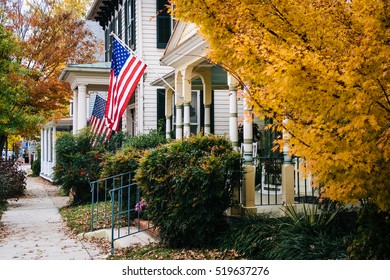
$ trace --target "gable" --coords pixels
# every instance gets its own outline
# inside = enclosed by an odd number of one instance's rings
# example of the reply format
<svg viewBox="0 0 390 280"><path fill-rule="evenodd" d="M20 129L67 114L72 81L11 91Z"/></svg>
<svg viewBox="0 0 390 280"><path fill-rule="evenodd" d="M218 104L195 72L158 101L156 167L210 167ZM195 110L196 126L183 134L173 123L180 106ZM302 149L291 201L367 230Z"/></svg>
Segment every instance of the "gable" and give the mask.
<svg viewBox="0 0 390 280"><path fill-rule="evenodd" d="M182 44L197 34L198 29L195 24L182 22L178 21L180 22L177 22L170 38L166 47L164 55L165 55L175 50L178 46Z"/></svg>

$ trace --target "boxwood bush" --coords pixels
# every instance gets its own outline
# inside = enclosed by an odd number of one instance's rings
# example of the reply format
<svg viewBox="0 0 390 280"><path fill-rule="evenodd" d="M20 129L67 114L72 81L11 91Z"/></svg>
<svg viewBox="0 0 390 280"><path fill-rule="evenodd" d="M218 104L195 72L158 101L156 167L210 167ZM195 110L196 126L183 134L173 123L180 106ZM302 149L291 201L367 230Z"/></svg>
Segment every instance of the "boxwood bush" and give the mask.
<svg viewBox="0 0 390 280"><path fill-rule="evenodd" d="M145 134L141 134L136 136L129 137L124 140L123 147L133 147L134 149L141 150L145 150L158 147L159 145L168 143L166 138L160 131L156 130L150 130L149 133Z"/></svg>
<svg viewBox="0 0 390 280"><path fill-rule="evenodd" d="M102 159L101 165L101 169L100 178L104 178L120 174L129 172L133 173L137 170L139 165L139 161L142 155L140 151L131 147L127 147L120 150L118 150L114 153L105 153Z"/></svg>
<svg viewBox="0 0 390 280"><path fill-rule="evenodd" d="M148 214L153 223L158 229L161 241L171 247L206 247L214 244L217 233L224 228L225 221L224 212L232 203L232 193L234 189L239 187L242 173L240 162L240 155L231 149L231 143L226 139L221 137L196 135L186 139L176 141L146 152L140 163L136 176L148 204Z"/></svg>

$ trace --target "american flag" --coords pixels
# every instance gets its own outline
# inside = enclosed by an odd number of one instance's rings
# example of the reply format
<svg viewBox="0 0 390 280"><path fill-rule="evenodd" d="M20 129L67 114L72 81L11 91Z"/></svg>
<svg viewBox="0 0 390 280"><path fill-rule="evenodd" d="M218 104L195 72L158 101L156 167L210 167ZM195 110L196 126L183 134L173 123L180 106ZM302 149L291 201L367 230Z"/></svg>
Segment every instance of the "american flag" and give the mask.
<svg viewBox="0 0 390 280"><path fill-rule="evenodd" d="M110 138L112 131L106 124L104 114L106 106L106 102L103 98L98 95L96 95L96 97L91 117L90 121L91 131L93 136L92 137L92 144L95 145L98 140L101 139L107 140Z"/></svg>
<svg viewBox="0 0 390 280"><path fill-rule="evenodd" d="M113 41L113 47L110 78L107 103L105 111L106 122L111 129L115 131L118 131L121 118L133 93L134 93L136 87L146 68L146 64L128 51L114 36Z"/></svg>

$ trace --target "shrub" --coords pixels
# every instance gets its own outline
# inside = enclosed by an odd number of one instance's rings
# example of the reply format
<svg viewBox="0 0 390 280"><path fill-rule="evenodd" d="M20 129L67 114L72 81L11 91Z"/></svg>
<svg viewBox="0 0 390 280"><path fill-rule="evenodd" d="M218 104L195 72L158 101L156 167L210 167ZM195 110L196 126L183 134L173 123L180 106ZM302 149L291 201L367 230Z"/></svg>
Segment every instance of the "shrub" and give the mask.
<svg viewBox="0 0 390 280"><path fill-rule="evenodd" d="M132 147L127 147L119 150L114 153L108 153L104 154L101 164L101 173L99 177L104 178L120 174L129 172L133 173L137 170L139 165L139 161L142 155L140 151L135 149Z"/></svg>
<svg viewBox="0 0 390 280"><path fill-rule="evenodd" d="M298 213L292 206L287 206L286 211L287 217L280 220L277 230L277 234L275 238L275 245L267 255L269 259L296 260L336 259L344 259L348 258L347 252L348 240L352 236L348 233L348 229L343 228L341 224L336 221L336 217L342 212L342 208L336 208L336 210L318 212L317 205L312 205L312 209L305 205L302 212Z"/></svg>
<svg viewBox="0 0 390 280"><path fill-rule="evenodd" d="M112 134L108 143L107 144L107 150L111 152L114 152L122 148L123 145L126 140L127 139L129 138L129 134L127 132L119 131Z"/></svg>
<svg viewBox="0 0 390 280"><path fill-rule="evenodd" d="M255 215L249 215L232 220L229 230L223 232L219 238L219 248L222 250L228 250L233 249L238 253L249 259L267 259L269 253L274 245L275 235L276 234L275 229L276 225L280 220L273 218L270 215L264 214Z"/></svg>
<svg viewBox="0 0 390 280"><path fill-rule="evenodd" d="M276 218L266 214L246 216L233 222L229 230L225 232L219 237L220 241L220 249L234 249L240 254L249 259L315 260L318 259L348 259L347 248L356 234L356 230L355 223L356 213L347 211L339 206L322 212L318 211L317 205L309 206L305 205L302 212L298 212L291 206L286 206L286 216Z"/></svg>
<svg viewBox="0 0 390 280"><path fill-rule="evenodd" d="M136 136L132 137L128 137L124 142L123 146L126 147L133 147L134 149L141 150L145 150L155 148L162 144L166 144L167 143L167 139L166 138L163 134L156 130L152 130L147 134L143 134Z"/></svg>
<svg viewBox="0 0 390 280"><path fill-rule="evenodd" d="M159 234L163 242L172 247L205 247L214 243L216 234L222 229L225 223L224 212L231 204L232 193L233 189L239 187L241 176L240 155L231 149L231 144L227 139L215 136L204 136L199 135L173 142L153 150L147 151L142 159L136 175L136 179L141 187L148 205L148 216L159 230Z"/></svg>
<svg viewBox="0 0 390 280"><path fill-rule="evenodd" d="M72 191L74 198L74 203L80 203L86 201L90 198L90 182L99 178L100 164L104 147L98 144L94 147L91 146L90 141L90 136L87 130L75 135L66 133L57 139L56 146L56 164L54 168L54 178L55 182L61 184L61 187L66 194Z"/></svg>
<svg viewBox="0 0 390 280"><path fill-rule="evenodd" d="M34 160L31 166L32 172L32 176L37 177L40 175L41 169L41 160L39 154L38 155L38 156L36 160Z"/></svg>
<svg viewBox="0 0 390 280"><path fill-rule="evenodd" d="M18 163L13 160L6 161L0 158L0 200L5 200L9 198L17 197L23 195L24 191L26 187L26 177L23 171L18 169Z"/></svg>
<svg viewBox="0 0 390 280"><path fill-rule="evenodd" d="M363 259L367 260L386 259L390 259L390 213L381 211L379 209L375 204L367 203L361 209L359 213L357 222L358 226L358 236L352 243L348 249L349 257L352 259Z"/></svg>

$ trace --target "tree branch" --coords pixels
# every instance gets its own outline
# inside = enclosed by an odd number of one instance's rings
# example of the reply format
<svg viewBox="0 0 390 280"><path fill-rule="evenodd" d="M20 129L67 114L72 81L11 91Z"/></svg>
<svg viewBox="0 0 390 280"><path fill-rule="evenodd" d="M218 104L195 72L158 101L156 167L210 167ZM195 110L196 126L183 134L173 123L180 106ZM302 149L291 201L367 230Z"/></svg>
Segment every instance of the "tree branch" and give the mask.
<svg viewBox="0 0 390 280"><path fill-rule="evenodd" d="M385 88L384 87L380 81L379 78L377 80L383 92L383 94L384 94L388 104L390 105L390 100Z"/></svg>

